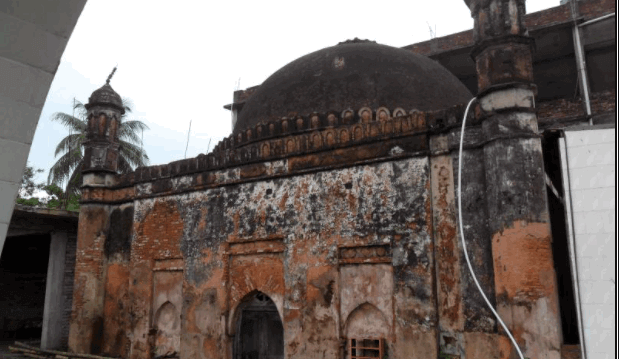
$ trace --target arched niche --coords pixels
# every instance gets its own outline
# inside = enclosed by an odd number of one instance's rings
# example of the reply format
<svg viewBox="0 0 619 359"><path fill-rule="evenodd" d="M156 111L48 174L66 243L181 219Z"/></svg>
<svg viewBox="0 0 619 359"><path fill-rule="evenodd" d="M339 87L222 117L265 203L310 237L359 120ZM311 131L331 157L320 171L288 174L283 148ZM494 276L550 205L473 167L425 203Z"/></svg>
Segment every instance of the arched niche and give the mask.
<svg viewBox="0 0 619 359"><path fill-rule="evenodd" d="M153 351L154 357L171 356L180 353L180 336L181 332L180 313L178 308L168 300L157 309L154 318L154 329L156 329L155 340Z"/></svg>
<svg viewBox="0 0 619 359"><path fill-rule="evenodd" d="M237 307L233 316L234 322L234 326L233 359L283 359L284 355L284 332L283 325L279 311L272 299L262 292L254 291L245 296Z"/></svg>
<svg viewBox="0 0 619 359"><path fill-rule="evenodd" d="M389 336L390 329L385 316L377 307L367 302L365 302L354 309L347 317L344 332L347 338L385 338Z"/></svg>
<svg viewBox="0 0 619 359"><path fill-rule="evenodd" d="M385 339L389 337L390 328L383 312L373 305L367 302L365 302L355 308L348 316L345 323L344 333L346 338L346 357L355 359L359 358L368 359L380 359L385 357Z"/></svg>

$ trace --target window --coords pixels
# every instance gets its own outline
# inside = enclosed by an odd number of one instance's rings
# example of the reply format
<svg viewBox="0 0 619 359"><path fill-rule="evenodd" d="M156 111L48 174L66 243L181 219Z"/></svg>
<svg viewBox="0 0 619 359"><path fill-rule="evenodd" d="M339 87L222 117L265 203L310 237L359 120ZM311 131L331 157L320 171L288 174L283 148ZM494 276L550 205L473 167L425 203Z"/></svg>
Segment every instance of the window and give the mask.
<svg viewBox="0 0 619 359"><path fill-rule="evenodd" d="M382 359L384 351L383 340L382 338L349 338L349 359Z"/></svg>

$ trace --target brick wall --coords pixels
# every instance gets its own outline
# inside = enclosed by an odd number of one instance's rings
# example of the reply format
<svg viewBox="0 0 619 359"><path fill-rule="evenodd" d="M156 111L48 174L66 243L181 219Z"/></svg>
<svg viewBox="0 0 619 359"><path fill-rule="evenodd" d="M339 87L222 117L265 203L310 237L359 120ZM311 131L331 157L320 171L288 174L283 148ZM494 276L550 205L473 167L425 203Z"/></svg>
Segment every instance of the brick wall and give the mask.
<svg viewBox="0 0 619 359"><path fill-rule="evenodd" d="M465 31L406 46L403 48L426 56L473 45L473 41L472 30ZM565 4L534 13L527 14L525 18L525 23L528 30L535 30L535 29L569 21L572 17L569 4ZM616 2L613 0L588 0L586 1L578 1L580 16L587 20L602 16L611 13L615 11Z"/></svg>
<svg viewBox="0 0 619 359"><path fill-rule="evenodd" d="M442 37L438 37L434 39L406 46L403 48L416 53L428 56L432 54L456 49L462 47L473 46L473 34L472 30L468 30Z"/></svg>
<svg viewBox="0 0 619 359"><path fill-rule="evenodd" d="M62 335L61 344L63 348L67 348L68 342L73 294L74 277L77 240L77 233L67 233L67 241L65 257L65 272L64 274L62 291L64 308L63 309L62 326L58 329L62 331Z"/></svg>
<svg viewBox="0 0 619 359"><path fill-rule="evenodd" d="M616 0L589 0L587 1L579 1L579 9L580 15L587 19L595 18L603 15L609 13L616 12Z"/></svg>
<svg viewBox="0 0 619 359"><path fill-rule="evenodd" d="M581 97L574 99L565 98L556 100L540 102L536 104L540 129L548 126L555 125L562 120L574 118L579 119L584 121L585 117L585 111ZM591 105L593 116L615 112L616 110L616 90L592 93L590 97ZM565 124L570 125L567 122Z"/></svg>

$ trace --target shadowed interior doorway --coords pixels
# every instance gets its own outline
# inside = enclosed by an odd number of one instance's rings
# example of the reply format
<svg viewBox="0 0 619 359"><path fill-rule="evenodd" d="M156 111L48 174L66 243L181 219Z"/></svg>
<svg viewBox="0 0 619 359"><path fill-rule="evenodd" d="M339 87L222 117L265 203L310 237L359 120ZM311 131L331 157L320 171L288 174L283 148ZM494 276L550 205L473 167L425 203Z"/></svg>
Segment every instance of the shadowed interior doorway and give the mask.
<svg viewBox="0 0 619 359"><path fill-rule="evenodd" d="M283 325L276 307L273 301L267 296L259 291L248 295L245 301L241 305L234 345L234 359L283 359Z"/></svg>

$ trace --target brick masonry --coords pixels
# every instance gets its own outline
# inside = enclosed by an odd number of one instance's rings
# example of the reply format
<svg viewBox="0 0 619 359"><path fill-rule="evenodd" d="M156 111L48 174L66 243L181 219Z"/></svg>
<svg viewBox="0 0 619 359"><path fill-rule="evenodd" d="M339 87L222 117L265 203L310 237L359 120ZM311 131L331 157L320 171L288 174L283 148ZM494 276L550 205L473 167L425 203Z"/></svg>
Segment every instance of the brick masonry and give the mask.
<svg viewBox="0 0 619 359"><path fill-rule="evenodd" d="M97 144L109 157L93 158L84 187L77 250L73 312L69 342L71 350L134 358L151 358L168 352L186 358L231 358L236 351L244 305L258 294L269 297L283 326L284 358L347 357L347 337L381 337L389 358L449 356L463 358L512 358L515 351L476 291L467 272L456 228L456 190L459 132L465 104L433 112L407 111L401 108L360 108L318 113L260 123L236 132L218 144L211 153L159 166L144 167L124 176L111 174L115 138L101 138ZM481 88L485 91L471 112L464 141L462 191L467 241L474 267L484 289L505 319L528 357L561 358L560 323L538 124L534 104L530 47L523 23L524 0L472 1L478 21L476 57ZM110 113L101 102L88 115L93 129L106 127ZM611 93L597 97L595 108L609 109ZM506 22L493 21L493 8L509 15ZM474 40L458 33L456 43ZM575 113L575 105L568 105L566 114ZM553 112L552 103L541 111Z"/></svg>

